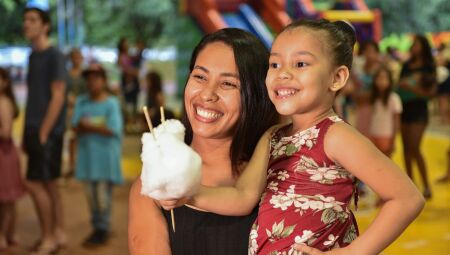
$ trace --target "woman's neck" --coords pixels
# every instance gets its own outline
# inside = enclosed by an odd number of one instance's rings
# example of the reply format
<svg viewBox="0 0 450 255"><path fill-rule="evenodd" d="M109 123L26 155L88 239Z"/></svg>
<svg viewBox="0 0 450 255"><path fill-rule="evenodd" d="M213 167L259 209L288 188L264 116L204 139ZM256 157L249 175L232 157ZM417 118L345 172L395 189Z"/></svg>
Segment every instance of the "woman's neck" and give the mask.
<svg viewBox="0 0 450 255"><path fill-rule="evenodd" d="M230 148L232 140L231 138L221 139L207 139L200 137L194 135L191 146L200 156L202 159L202 179L201 181L202 185L215 186L234 185L235 179L232 174L232 169L230 157Z"/></svg>

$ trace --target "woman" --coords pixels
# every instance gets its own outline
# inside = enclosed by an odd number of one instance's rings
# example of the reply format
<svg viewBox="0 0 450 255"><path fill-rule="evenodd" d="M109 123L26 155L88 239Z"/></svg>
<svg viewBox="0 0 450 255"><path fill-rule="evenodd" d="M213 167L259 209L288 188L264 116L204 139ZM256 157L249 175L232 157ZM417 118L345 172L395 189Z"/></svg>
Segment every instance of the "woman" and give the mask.
<svg viewBox="0 0 450 255"><path fill-rule="evenodd" d="M428 99L436 93L436 68L428 40L423 35L417 35L410 49L410 58L404 65L401 72L398 93L401 99L403 107L403 111L401 117L401 132L403 143L403 152L407 174L413 179L412 170L412 160L416 161L421 176L424 189L423 194L426 199L430 199L432 195L427 174L426 164L420 149L421 141L429 119L428 108Z"/></svg>
<svg viewBox="0 0 450 255"><path fill-rule="evenodd" d="M276 122L277 114L268 97L265 85L265 77L268 67L268 53L262 43L252 35L240 29L229 28L220 30L204 37L194 50L190 64L190 75L185 87L184 100L184 122L187 131L185 140L202 158L202 184L209 186L232 185L240 174L243 165L248 161L259 138L263 132ZM256 213L256 209L250 216L238 217L222 216L198 210L189 206L184 206L174 210L175 216L176 232L172 231L169 212L162 212L158 204L149 198L140 195L141 183L139 179L133 186L130 193L129 224L129 248L132 254L247 254L248 235Z"/></svg>

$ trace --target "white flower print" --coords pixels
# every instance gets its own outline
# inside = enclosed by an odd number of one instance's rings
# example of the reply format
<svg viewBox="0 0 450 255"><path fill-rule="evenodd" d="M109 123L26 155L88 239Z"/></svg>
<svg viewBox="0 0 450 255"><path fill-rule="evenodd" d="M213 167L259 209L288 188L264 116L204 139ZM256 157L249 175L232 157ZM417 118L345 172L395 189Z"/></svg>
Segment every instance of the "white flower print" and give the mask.
<svg viewBox="0 0 450 255"><path fill-rule="evenodd" d="M271 199L270 200L270 204L274 205L273 206L273 208L279 208L284 211L288 209L287 208L293 204L293 200L290 198L281 194L279 195L272 195Z"/></svg>
<svg viewBox="0 0 450 255"><path fill-rule="evenodd" d="M296 236L294 240L296 244L305 243L312 237L314 236L314 233L310 230L303 230L302 236Z"/></svg>
<svg viewBox="0 0 450 255"><path fill-rule="evenodd" d="M287 180L285 179L289 178L289 175L287 171L285 170L278 172L278 177L276 178L282 181Z"/></svg>
<svg viewBox="0 0 450 255"><path fill-rule="evenodd" d="M336 242L339 237L340 236L335 236L332 234L331 233L328 237L328 240L323 243L326 246L331 246Z"/></svg>
<svg viewBox="0 0 450 255"><path fill-rule="evenodd" d="M334 116L329 117L330 120L334 122L340 122L343 120L336 115Z"/></svg>
<svg viewBox="0 0 450 255"><path fill-rule="evenodd" d="M332 183L332 181L338 178L338 171L335 170L331 168L324 166L325 167L321 167L314 169L307 169L306 171L307 173L313 175L309 178L313 181L320 182L318 183L326 182L328 182L327 181Z"/></svg>
<svg viewBox="0 0 450 255"><path fill-rule="evenodd" d="M258 230L259 226L255 225L253 225L252 229L249 236L249 245L248 254L250 255L257 254L258 246L258 244L256 240L258 236Z"/></svg>
<svg viewBox="0 0 450 255"><path fill-rule="evenodd" d="M270 168L268 171L267 175L267 179L269 179L271 177L276 175L276 172L275 174L274 169Z"/></svg>
<svg viewBox="0 0 450 255"><path fill-rule="evenodd" d="M278 182L272 181L268 184L267 188L275 192L278 191L278 187L276 186L278 186Z"/></svg>

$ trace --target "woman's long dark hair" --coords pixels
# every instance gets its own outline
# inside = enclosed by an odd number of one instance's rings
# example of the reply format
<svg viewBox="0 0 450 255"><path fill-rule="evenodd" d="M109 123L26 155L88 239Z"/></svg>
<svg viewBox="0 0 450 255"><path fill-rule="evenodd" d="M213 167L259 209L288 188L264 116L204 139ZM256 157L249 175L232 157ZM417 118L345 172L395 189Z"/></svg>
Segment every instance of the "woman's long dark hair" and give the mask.
<svg viewBox="0 0 450 255"><path fill-rule="evenodd" d="M2 89L0 89L0 95L3 94L10 100L13 106L13 117L16 118L19 114L19 112L15 97L12 90L12 84L9 73L6 69L0 68L0 77L6 82L6 86Z"/></svg>
<svg viewBox="0 0 450 255"><path fill-rule="evenodd" d="M221 42L233 49L234 57L238 69L241 87L240 91L241 111L241 115L237 123L235 132L230 149L230 156L233 175L237 177L240 173L239 165L244 162L249 160L254 150L259 139L266 130L271 126L276 123L278 116L274 107L269 98L265 83L265 78L267 73L269 52L262 43L253 35L243 30L235 28L225 28L204 37L195 48L192 54L189 68L192 73L198 55L208 44L216 42ZM186 128L186 135L185 140L188 145L192 142L193 134L192 127L187 116L185 107L183 102L183 122Z"/></svg>
<svg viewBox="0 0 450 255"><path fill-rule="evenodd" d="M373 77L372 87L371 96L371 101L372 105L374 104L377 99L381 99L383 103L384 106L387 106L388 100L391 93L393 89L393 79L391 71L386 67L381 66L375 73ZM384 72L388 75L389 85L386 89L385 91L380 91L376 85L376 83L377 77L383 72Z"/></svg>
<svg viewBox="0 0 450 255"><path fill-rule="evenodd" d="M410 60L406 63L408 64L415 60L416 57L418 57L422 59L423 66L421 67L425 70L427 70L421 77L420 83L423 88L428 89L432 88L436 83L436 65L432 54L432 50L430 44L428 40L425 36L421 35L416 35L414 41L421 44L421 53L419 56L411 56Z"/></svg>

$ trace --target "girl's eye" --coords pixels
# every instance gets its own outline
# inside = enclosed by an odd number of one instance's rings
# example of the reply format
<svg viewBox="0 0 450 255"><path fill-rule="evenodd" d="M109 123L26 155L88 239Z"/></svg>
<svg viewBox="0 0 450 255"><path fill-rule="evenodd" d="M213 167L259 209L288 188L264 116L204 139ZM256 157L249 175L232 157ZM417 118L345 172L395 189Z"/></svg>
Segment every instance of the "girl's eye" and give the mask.
<svg viewBox="0 0 450 255"><path fill-rule="evenodd" d="M275 68L273 69L279 68L280 65L277 63L270 63L270 68Z"/></svg>
<svg viewBox="0 0 450 255"><path fill-rule="evenodd" d="M306 67L308 64L305 62L298 62L294 65L298 68Z"/></svg>

